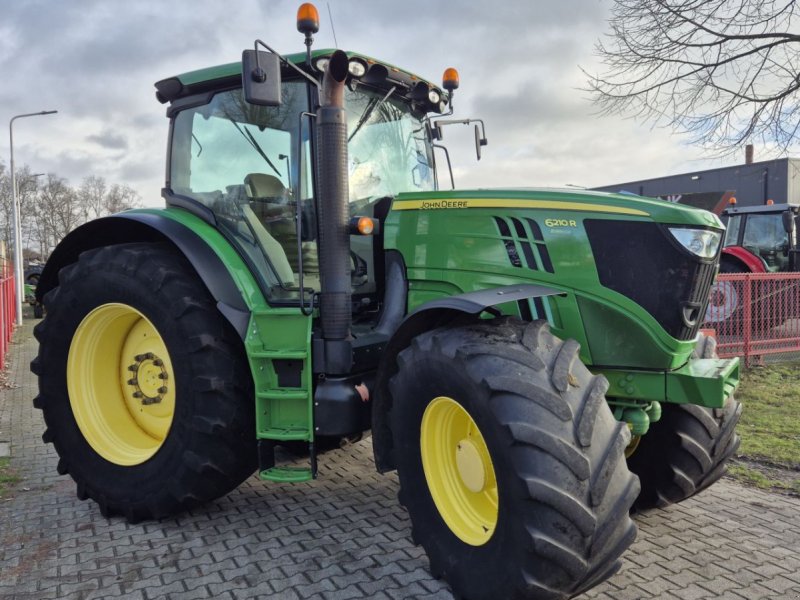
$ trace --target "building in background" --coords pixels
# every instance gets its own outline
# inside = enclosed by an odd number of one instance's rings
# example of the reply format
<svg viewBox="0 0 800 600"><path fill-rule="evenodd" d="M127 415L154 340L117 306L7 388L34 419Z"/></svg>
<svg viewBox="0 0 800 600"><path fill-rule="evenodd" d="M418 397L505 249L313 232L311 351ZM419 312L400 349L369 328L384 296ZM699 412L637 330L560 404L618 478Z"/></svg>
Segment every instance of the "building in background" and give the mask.
<svg viewBox="0 0 800 600"><path fill-rule="evenodd" d="M753 163L752 147L748 145L745 164L616 184L593 188L600 191L617 192L623 191L699 207L719 214L728 204L730 197L736 197L738 207L764 205L771 199L776 204L790 203L800 204L800 159L783 158Z"/></svg>

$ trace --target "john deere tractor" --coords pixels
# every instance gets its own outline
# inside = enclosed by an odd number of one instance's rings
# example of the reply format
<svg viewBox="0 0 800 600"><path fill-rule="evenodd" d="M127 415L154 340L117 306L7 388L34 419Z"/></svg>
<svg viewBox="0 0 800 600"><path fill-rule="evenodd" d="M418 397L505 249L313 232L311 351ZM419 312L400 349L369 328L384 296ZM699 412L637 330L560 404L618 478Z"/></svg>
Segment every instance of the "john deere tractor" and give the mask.
<svg viewBox="0 0 800 600"><path fill-rule="evenodd" d="M41 349L32 365L41 391L34 401L47 423L43 439L56 447L59 474L71 474L80 499L92 498L105 516L120 514L132 522L162 518L224 495L255 471L266 482L303 482L317 477L322 451L371 430L376 469L400 474L399 498L411 517L413 539L428 553L431 571L463 598L567 598L613 575L637 532L629 511L679 502L718 479L736 446L738 360L719 360L698 330L718 264L723 225L709 212L638 197L571 190L442 190L434 155L447 125L472 120L447 120L459 77L449 68L442 86L360 53L311 49L318 18L312 5L300 7L297 28L306 35L307 52L282 57L260 41L238 61L158 81L157 98L167 105L170 133L163 209L132 210L88 223L69 234L51 255L36 289L48 312L35 331ZM292 462L278 447L306 451ZM486 143L482 122L475 131L478 150ZM439 150L440 169L446 173L446 154Z"/></svg>

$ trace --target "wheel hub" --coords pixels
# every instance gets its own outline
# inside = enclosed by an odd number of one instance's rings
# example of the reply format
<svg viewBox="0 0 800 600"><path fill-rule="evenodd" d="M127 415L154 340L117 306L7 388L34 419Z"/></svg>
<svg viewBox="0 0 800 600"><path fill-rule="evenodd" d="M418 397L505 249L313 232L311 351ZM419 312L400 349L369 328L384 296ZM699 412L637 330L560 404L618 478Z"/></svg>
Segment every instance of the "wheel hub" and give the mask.
<svg viewBox="0 0 800 600"><path fill-rule="evenodd" d="M458 443L456 449L456 462L459 474L463 483L471 492L476 493L483 491L486 483L486 470L479 450L474 442L470 438L465 438Z"/></svg>
<svg viewBox="0 0 800 600"><path fill-rule="evenodd" d="M141 400L141 404L145 406L160 403L169 390L167 386L168 374L164 365L164 361L152 352L144 354L139 354L135 356L132 363L128 366L128 370L132 372L132 377L126 381L133 389L132 396Z"/></svg>

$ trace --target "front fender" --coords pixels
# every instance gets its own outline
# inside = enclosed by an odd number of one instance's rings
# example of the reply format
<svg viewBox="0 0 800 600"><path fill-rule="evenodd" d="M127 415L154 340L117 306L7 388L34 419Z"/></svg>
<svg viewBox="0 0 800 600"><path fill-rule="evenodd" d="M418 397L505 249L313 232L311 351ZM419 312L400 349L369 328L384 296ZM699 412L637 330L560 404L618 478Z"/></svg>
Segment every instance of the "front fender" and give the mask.
<svg viewBox="0 0 800 600"><path fill-rule="evenodd" d="M58 245L52 253L43 270L36 291L36 298L39 303L46 293L58 285L58 273L63 267L76 261L82 252L104 246L136 242L169 243L179 251L191 264L217 303L218 308L244 340L250 312L242 292L225 264L214 249L188 224L166 215L170 211L156 210L126 211L125 212L91 221L70 232Z"/></svg>

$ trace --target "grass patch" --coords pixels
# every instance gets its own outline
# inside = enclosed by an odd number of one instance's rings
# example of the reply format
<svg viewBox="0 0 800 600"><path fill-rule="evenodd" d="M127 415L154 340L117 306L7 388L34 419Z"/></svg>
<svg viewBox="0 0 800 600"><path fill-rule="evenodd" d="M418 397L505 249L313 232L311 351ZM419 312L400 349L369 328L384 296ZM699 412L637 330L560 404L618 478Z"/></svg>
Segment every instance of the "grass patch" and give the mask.
<svg viewBox="0 0 800 600"><path fill-rule="evenodd" d="M5 499L15 484L19 482L21 479L9 465L9 458L0 458L0 500Z"/></svg>
<svg viewBox="0 0 800 600"><path fill-rule="evenodd" d="M742 439L738 453L739 457L728 471L736 479L757 487L783 490L800 494L800 376L800 361L752 368L743 371L742 382L736 396L743 405L743 413L737 429Z"/></svg>
<svg viewBox="0 0 800 600"><path fill-rule="evenodd" d="M800 495L800 478L792 477L792 472L784 469L773 469L753 462L736 459L728 468L728 475L741 482L761 489L782 491Z"/></svg>

